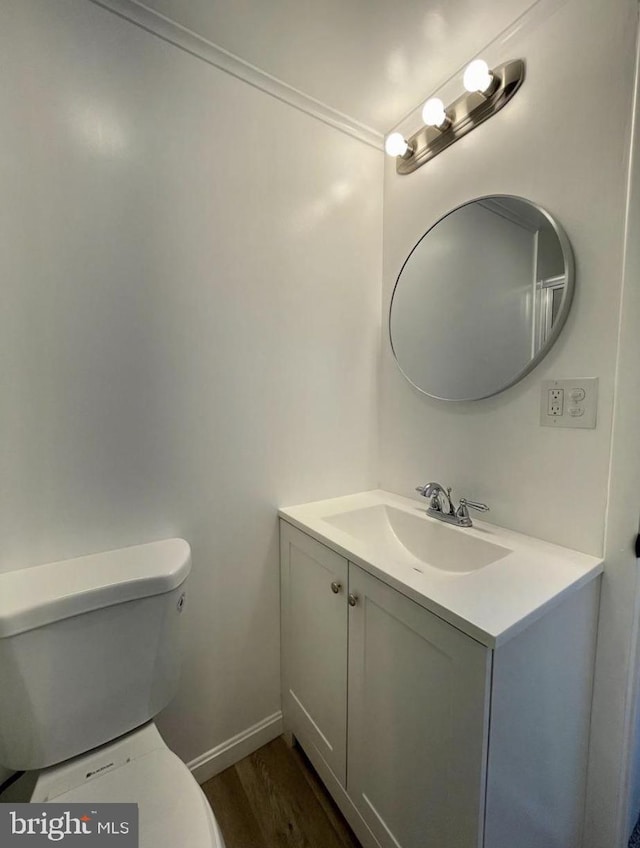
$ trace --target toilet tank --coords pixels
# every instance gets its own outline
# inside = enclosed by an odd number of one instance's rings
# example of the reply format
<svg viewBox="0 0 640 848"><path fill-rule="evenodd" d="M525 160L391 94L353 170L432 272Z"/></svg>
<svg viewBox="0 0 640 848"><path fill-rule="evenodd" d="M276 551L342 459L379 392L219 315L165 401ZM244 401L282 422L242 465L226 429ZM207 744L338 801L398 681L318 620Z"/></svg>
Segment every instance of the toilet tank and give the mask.
<svg viewBox="0 0 640 848"><path fill-rule="evenodd" d="M190 547L183 539L171 539L0 574L0 764L13 770L42 769L103 744L150 720L172 699L178 684L186 581L191 565Z"/></svg>

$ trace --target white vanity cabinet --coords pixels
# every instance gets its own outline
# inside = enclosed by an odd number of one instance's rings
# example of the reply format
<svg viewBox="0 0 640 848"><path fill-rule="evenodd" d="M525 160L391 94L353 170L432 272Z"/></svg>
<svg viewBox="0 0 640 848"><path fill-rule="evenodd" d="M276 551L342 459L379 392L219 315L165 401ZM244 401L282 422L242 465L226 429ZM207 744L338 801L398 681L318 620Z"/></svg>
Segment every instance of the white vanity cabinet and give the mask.
<svg viewBox="0 0 640 848"><path fill-rule="evenodd" d="M283 673L285 727L297 737L314 762L321 756L380 845L391 848L456 847L477 846L482 816L491 651L304 533L281 522Z"/></svg>
<svg viewBox="0 0 640 848"><path fill-rule="evenodd" d="M280 520L284 727L299 741L365 848L548 848L580 848L588 736L598 581L591 581L499 648L485 645L298 528Z"/></svg>

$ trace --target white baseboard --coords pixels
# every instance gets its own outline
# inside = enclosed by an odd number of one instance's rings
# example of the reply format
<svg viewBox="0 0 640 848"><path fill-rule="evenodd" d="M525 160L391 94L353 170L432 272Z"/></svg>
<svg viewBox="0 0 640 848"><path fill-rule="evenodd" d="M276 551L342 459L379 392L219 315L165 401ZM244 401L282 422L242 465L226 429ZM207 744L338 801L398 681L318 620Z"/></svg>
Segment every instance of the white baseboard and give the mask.
<svg viewBox="0 0 640 848"><path fill-rule="evenodd" d="M283 733L282 711L278 711L189 762L188 767L199 784L203 783L277 737Z"/></svg>

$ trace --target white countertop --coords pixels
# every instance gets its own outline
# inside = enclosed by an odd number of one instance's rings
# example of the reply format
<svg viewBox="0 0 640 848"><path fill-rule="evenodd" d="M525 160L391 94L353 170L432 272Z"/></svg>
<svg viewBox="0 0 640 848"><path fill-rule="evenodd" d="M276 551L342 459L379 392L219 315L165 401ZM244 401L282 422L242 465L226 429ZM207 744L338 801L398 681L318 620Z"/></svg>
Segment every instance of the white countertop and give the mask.
<svg viewBox="0 0 640 848"><path fill-rule="evenodd" d="M428 504L380 490L373 490L352 495L279 509L280 517L330 548L490 648L497 647L521 631L553 606L602 573L604 564L601 559L474 519L473 528L452 527L425 515ZM382 554L380 545L345 531L324 519L380 505L396 509L468 537L500 546L507 550L499 559L473 571L445 571L422 564L422 571L408 566L413 558L409 552L398 557ZM385 527L385 534L393 533L390 527Z"/></svg>

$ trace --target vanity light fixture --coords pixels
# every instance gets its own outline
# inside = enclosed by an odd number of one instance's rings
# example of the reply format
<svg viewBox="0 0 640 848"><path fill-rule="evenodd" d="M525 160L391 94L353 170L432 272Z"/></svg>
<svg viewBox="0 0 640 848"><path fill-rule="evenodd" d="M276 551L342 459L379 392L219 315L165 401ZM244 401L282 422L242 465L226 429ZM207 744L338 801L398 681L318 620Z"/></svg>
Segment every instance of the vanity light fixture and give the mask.
<svg viewBox="0 0 640 848"><path fill-rule="evenodd" d="M385 139L385 151L396 158L396 170L399 175L411 173L501 109L513 96L524 81L525 69L524 61L518 59L490 69L485 61L478 59L470 63L464 73L463 82L466 92L447 107L439 98L431 98L423 105L422 116L425 126L407 139L400 132L393 132Z"/></svg>

